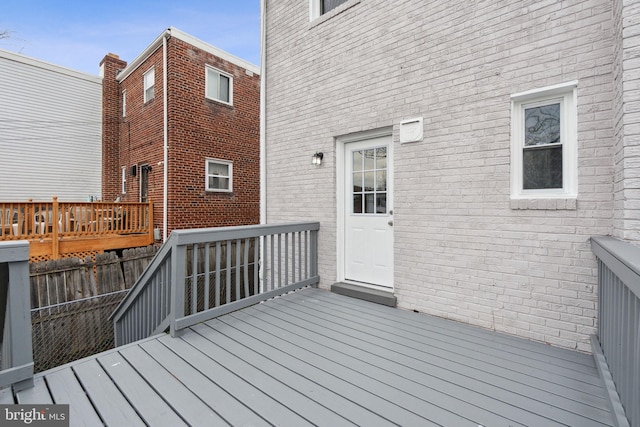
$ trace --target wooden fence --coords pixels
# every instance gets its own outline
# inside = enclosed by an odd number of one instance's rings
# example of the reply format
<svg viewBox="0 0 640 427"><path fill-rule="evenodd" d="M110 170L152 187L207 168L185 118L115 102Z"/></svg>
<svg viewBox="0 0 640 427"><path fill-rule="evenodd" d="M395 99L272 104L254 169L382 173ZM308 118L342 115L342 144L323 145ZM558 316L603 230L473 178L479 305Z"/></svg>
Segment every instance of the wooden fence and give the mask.
<svg viewBox="0 0 640 427"><path fill-rule="evenodd" d="M114 252L98 254L94 262L90 256L83 260L76 258L68 258L32 263L30 269L33 347L35 371L38 372L109 349L113 347L113 327L109 317L156 253L157 247L152 246L124 250L121 258Z"/></svg>

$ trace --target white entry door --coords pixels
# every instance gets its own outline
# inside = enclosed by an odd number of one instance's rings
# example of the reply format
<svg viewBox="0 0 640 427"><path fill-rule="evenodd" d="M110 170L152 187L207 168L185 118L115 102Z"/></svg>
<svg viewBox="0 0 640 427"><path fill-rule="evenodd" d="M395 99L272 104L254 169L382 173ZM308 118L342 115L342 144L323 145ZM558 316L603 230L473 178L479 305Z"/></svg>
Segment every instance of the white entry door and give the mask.
<svg viewBox="0 0 640 427"><path fill-rule="evenodd" d="M393 236L391 136L383 136L356 142L346 143L344 155L345 163L345 195L344 272L345 280L393 288Z"/></svg>

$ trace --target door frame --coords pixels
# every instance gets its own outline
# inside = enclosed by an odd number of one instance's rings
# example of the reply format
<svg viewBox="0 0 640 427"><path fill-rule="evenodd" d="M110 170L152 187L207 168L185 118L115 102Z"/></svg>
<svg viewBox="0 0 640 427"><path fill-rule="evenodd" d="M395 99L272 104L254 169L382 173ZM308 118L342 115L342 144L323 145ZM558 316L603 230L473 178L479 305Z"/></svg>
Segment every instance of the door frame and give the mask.
<svg viewBox="0 0 640 427"><path fill-rule="evenodd" d="M339 136L335 138L336 144L336 204L337 208L336 213L336 270L337 276L335 281L339 282L352 283L361 286L382 289L382 287L376 285L359 282L352 282L345 279L345 211L346 207L345 202L346 192L345 149L347 144L380 137L390 137L389 151L391 162L388 162L388 180L387 184L391 191L392 196L390 202L389 210L394 210L393 163L393 127L389 126L381 128ZM384 287L388 290L393 288Z"/></svg>

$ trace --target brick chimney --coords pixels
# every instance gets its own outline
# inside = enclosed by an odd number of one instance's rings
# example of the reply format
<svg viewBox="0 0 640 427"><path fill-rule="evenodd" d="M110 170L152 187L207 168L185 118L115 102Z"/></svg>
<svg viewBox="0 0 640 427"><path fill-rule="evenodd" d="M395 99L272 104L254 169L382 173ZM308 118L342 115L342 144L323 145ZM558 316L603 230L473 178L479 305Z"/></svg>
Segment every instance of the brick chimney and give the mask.
<svg viewBox="0 0 640 427"><path fill-rule="evenodd" d="M112 53L108 53L100 63L100 73L103 79L102 94L102 201L114 201L120 192L120 164L119 141L119 128L122 115L121 95L119 85L116 79L118 72L126 67L127 63Z"/></svg>

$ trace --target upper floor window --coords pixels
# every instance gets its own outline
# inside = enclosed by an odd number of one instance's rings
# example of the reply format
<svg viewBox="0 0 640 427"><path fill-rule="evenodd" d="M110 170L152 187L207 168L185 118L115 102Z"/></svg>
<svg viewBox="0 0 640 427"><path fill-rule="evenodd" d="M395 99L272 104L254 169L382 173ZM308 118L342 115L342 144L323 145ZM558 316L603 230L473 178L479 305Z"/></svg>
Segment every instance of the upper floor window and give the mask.
<svg viewBox="0 0 640 427"><path fill-rule="evenodd" d="M576 108L577 82L570 83L512 95L511 175L511 197L516 199L547 198L577 198L577 113Z"/></svg>
<svg viewBox="0 0 640 427"><path fill-rule="evenodd" d="M232 162L228 161L213 159L206 159L206 180L205 187L206 191L231 192L232 190L232 174L233 166Z"/></svg>
<svg viewBox="0 0 640 427"><path fill-rule="evenodd" d="M346 2L348 0L320 0L321 6L320 14L324 14L328 12L342 4Z"/></svg>
<svg viewBox="0 0 640 427"><path fill-rule="evenodd" d="M360 0L310 0L310 19L313 21L321 16L330 12L345 3L358 4Z"/></svg>
<svg viewBox="0 0 640 427"><path fill-rule="evenodd" d="M123 90L122 95L122 117L126 117L126 90Z"/></svg>
<svg viewBox="0 0 640 427"><path fill-rule="evenodd" d="M233 80L231 75L222 72L211 67L207 66L205 80L206 92L205 96L210 99L220 101L228 104L232 104L233 90Z"/></svg>
<svg viewBox="0 0 640 427"><path fill-rule="evenodd" d="M144 93L144 101L145 103L154 98L155 74L153 66L151 69L144 73L143 77Z"/></svg>

